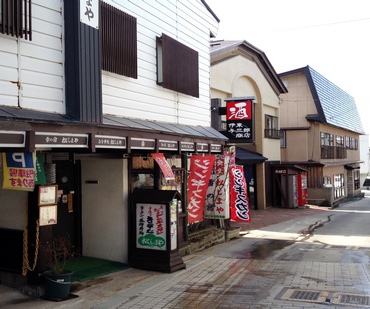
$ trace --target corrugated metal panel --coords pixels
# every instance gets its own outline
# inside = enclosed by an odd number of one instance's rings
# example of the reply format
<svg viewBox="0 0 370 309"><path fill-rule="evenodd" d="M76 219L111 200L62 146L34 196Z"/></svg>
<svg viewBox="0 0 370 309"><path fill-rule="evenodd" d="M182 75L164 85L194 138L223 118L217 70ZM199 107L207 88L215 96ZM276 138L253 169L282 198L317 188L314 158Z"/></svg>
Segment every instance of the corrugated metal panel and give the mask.
<svg viewBox="0 0 370 309"><path fill-rule="evenodd" d="M217 139L223 140L227 140L227 138L212 127L190 126L186 125L174 124L159 122L145 120L124 118L112 116L104 116L104 124L117 125L124 126L133 129L141 129L165 133L177 134L190 137L199 137Z"/></svg>
<svg viewBox="0 0 370 309"><path fill-rule="evenodd" d="M313 82L317 95L318 96L313 98L320 104L327 123L339 127L359 133L364 133L363 129L354 98L330 81L310 67L308 67L308 71Z"/></svg>
<svg viewBox="0 0 370 309"><path fill-rule="evenodd" d="M65 0L65 52L66 92L66 107L67 115L76 120L84 122L102 123L102 96L101 73L100 48L100 38L98 30L80 22L79 17L79 1L69 0Z"/></svg>

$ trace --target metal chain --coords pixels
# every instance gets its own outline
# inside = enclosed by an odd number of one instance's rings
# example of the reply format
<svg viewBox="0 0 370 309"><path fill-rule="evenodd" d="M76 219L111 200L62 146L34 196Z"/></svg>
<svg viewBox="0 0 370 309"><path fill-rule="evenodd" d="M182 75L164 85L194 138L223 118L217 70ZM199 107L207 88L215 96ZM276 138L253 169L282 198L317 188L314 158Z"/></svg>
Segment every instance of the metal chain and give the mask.
<svg viewBox="0 0 370 309"><path fill-rule="evenodd" d="M22 275L25 276L27 275L27 271L34 271L36 267L38 258L39 244L39 219L36 220L36 236L35 251L34 262L32 268L30 266L28 256L28 205L26 205L26 212L25 225L23 235L23 260L22 271Z"/></svg>

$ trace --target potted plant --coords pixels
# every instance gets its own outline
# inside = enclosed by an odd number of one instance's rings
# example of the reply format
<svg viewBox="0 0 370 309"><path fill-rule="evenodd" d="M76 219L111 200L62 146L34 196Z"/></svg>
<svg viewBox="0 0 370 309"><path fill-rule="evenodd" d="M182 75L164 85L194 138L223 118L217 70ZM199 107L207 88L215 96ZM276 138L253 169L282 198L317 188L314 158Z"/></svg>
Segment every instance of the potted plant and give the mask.
<svg viewBox="0 0 370 309"><path fill-rule="evenodd" d="M55 238L49 243L42 247L43 252L44 250L46 260L45 263L49 270L44 271L43 275L45 278L45 297L49 299L56 300L62 300L68 298L70 290L71 279L73 272L65 269L65 266L68 260L69 260L75 256L75 252L74 248L71 244L69 236L60 236Z"/></svg>

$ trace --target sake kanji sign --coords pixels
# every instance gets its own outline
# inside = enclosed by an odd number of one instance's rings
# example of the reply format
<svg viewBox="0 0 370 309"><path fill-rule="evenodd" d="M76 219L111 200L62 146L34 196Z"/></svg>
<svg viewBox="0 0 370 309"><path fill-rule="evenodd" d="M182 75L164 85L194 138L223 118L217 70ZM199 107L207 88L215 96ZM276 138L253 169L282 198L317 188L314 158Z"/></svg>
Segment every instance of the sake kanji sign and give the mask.
<svg viewBox="0 0 370 309"><path fill-rule="evenodd" d="M225 134L229 139L234 140L241 142L249 142L253 141L253 102L250 100L246 100L244 101L228 101L226 104L226 118L227 130Z"/></svg>

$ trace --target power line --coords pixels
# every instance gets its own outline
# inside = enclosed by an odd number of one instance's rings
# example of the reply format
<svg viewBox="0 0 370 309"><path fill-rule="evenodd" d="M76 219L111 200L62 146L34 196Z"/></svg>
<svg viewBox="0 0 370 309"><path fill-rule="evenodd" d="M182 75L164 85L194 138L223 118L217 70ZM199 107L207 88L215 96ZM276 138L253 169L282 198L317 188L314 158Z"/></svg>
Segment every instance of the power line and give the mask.
<svg viewBox="0 0 370 309"><path fill-rule="evenodd" d="M283 31L290 31L303 29L321 27L326 26L330 26L339 24L352 23L361 21L370 20L370 17L366 18L362 18L350 20L341 21L328 23L314 25L302 26L294 28L290 28L279 30L277 30L278 32Z"/></svg>

